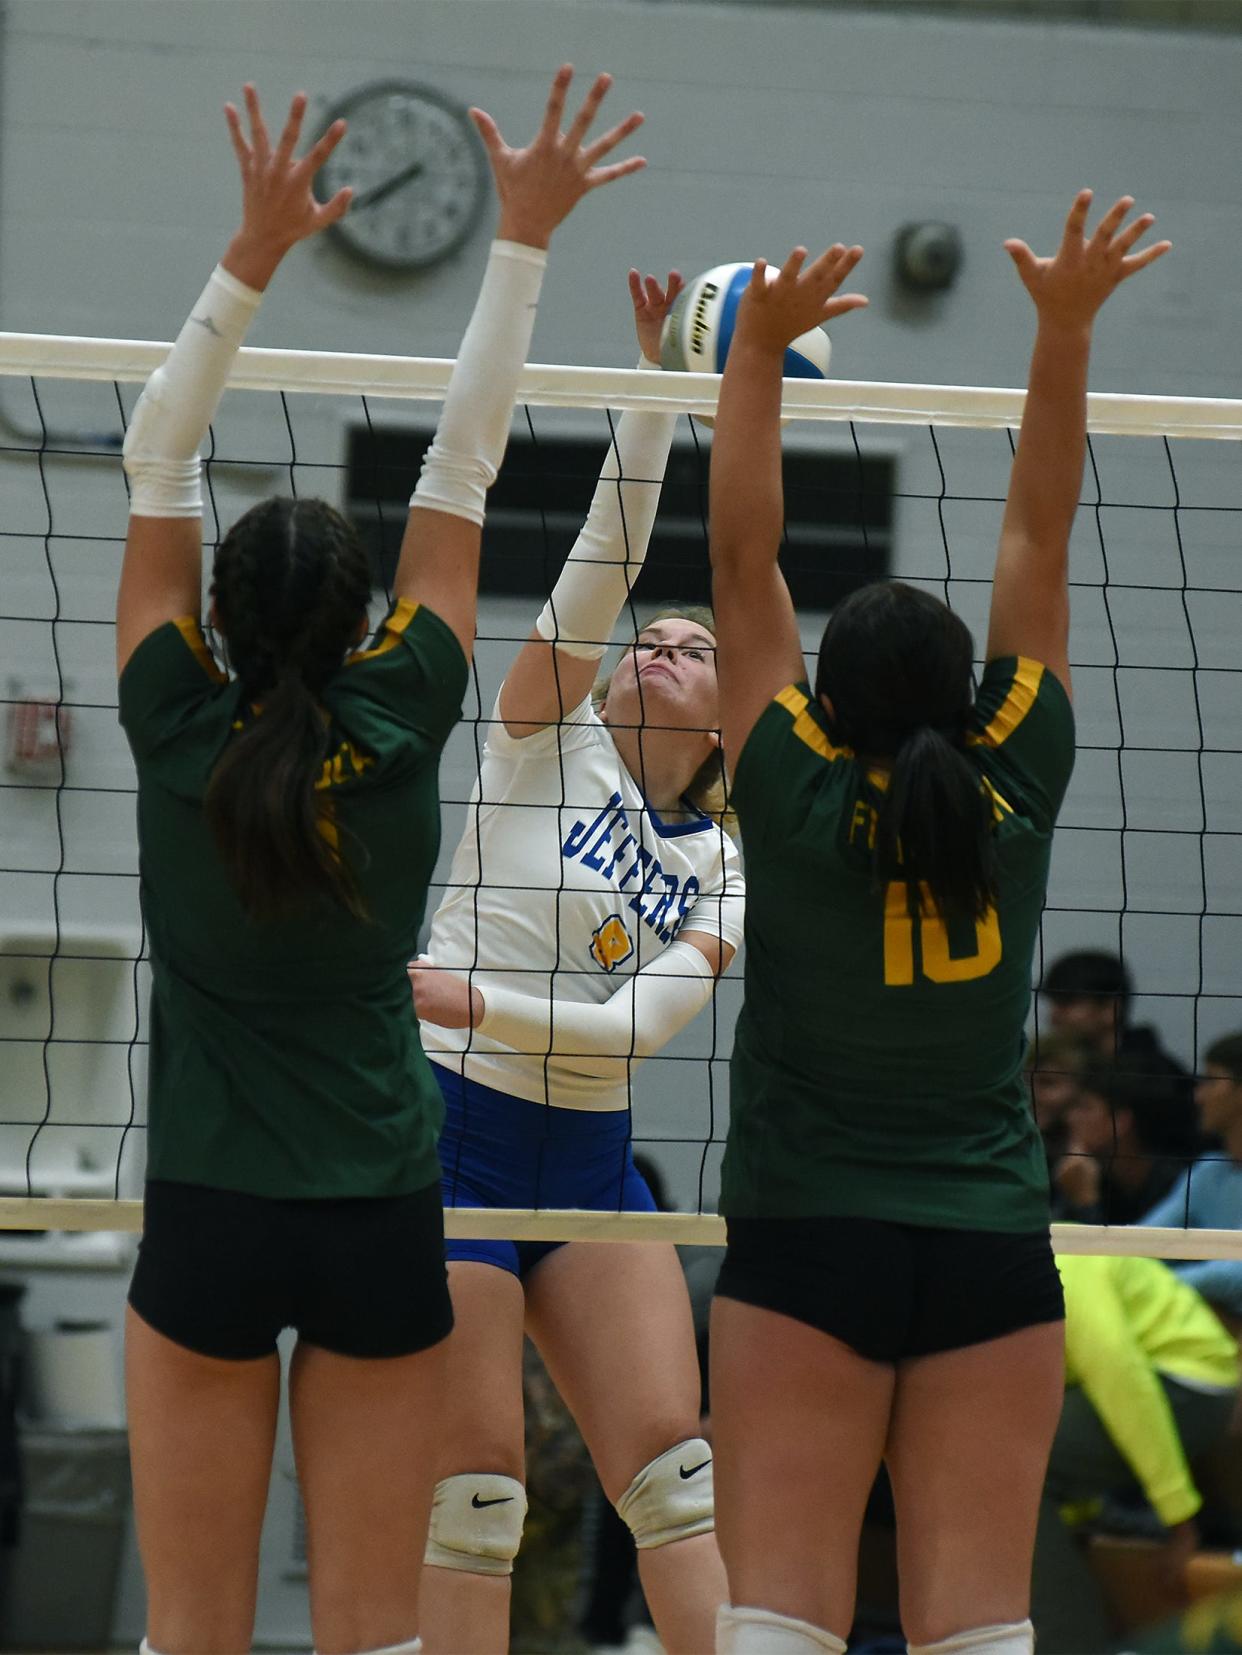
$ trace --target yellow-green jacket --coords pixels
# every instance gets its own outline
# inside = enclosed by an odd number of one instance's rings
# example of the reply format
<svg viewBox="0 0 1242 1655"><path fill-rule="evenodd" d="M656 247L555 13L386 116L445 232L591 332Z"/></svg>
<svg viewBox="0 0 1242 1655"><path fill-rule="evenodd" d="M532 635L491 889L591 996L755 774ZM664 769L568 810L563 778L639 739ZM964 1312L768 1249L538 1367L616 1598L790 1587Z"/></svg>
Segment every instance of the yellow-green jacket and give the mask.
<svg viewBox="0 0 1242 1655"><path fill-rule="evenodd" d="M1160 1376L1165 1375L1194 1387L1224 1391L1239 1384L1239 1348L1198 1292L1181 1281L1163 1262L1149 1258L1062 1255L1057 1258L1066 1300L1066 1383L1080 1386L1163 1523L1170 1526L1191 1517L1201 1505Z"/></svg>

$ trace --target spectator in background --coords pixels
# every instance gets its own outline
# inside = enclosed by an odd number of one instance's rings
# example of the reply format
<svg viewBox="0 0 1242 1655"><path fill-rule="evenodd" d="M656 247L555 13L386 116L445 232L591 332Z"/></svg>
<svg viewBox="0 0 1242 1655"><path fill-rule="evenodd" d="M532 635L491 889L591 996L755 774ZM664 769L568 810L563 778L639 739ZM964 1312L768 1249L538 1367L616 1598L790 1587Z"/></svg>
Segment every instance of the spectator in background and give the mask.
<svg viewBox="0 0 1242 1655"><path fill-rule="evenodd" d="M1040 1655L1082 1655L1114 1646L1105 1605L1078 1545L1060 1515L1067 1503L1142 1492L1154 1513L1152 1532L1165 1538L1160 1564L1171 1584L1179 1585L1199 1542L1195 1516L1203 1503L1189 1466L1223 1442L1237 1398L1239 1375L1238 1346L1204 1302L1161 1261L1144 1258L1058 1256L1066 1304L1066 1396L1052 1450L1037 1531L1031 1611Z"/></svg>
<svg viewBox="0 0 1242 1655"><path fill-rule="evenodd" d="M1080 1037L1070 1033L1038 1032L1028 1045L1024 1062L1024 1069L1036 1122L1044 1142L1050 1173L1060 1161L1067 1147L1069 1110L1079 1096L1082 1075L1091 1062L1091 1047Z"/></svg>
<svg viewBox="0 0 1242 1655"><path fill-rule="evenodd" d="M1242 1229L1242 1031L1223 1037L1208 1048L1195 1094L1203 1132L1219 1138L1224 1149L1199 1158L1140 1221L1149 1226ZM1242 1325L1242 1260L1177 1261L1173 1266L1182 1280L1194 1286L1221 1313Z"/></svg>
<svg viewBox="0 0 1242 1655"><path fill-rule="evenodd" d="M1136 1059L1148 1064L1152 1072L1164 1072L1174 1083L1172 1095L1188 1122L1194 1117L1193 1080L1184 1065L1162 1048L1156 1030L1149 1025L1134 1026L1128 1021L1134 984L1121 957L1106 951L1082 950L1065 954L1051 964L1040 987L1048 1009L1049 1026L1054 1033L1071 1033L1086 1041L1100 1060L1129 1068Z"/></svg>
<svg viewBox="0 0 1242 1655"><path fill-rule="evenodd" d="M1121 1224L1138 1223L1185 1172L1195 1152L1194 1122L1187 1120L1179 1108L1172 1078L1158 1059L1132 1057L1125 1066L1097 1062L1083 1071L1078 1095L1068 1107L1065 1152L1052 1171L1055 1217L1081 1222Z"/></svg>

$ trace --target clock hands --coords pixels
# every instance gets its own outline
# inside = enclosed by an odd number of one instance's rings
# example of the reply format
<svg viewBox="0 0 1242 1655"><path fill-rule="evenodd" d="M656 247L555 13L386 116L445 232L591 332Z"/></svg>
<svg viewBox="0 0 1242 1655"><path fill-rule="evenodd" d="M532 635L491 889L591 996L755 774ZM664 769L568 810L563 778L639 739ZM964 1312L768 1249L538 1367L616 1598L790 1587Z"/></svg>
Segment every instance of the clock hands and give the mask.
<svg viewBox="0 0 1242 1655"><path fill-rule="evenodd" d="M352 205L353 213L377 204L423 173L425 168L421 160L412 163L397 174L354 199Z"/></svg>

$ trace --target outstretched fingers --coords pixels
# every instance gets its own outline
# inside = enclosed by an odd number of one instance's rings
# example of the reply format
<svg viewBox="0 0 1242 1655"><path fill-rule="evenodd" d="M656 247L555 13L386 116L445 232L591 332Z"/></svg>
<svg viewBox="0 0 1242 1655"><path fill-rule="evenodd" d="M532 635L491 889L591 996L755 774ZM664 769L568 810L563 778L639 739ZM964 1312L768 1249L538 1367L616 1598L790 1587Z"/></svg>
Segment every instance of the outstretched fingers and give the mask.
<svg viewBox="0 0 1242 1655"><path fill-rule="evenodd" d="M302 124L308 100L305 93L299 91L293 98L277 148L275 158L278 166L286 167L291 163L296 145L300 136Z"/></svg>
<svg viewBox="0 0 1242 1655"><path fill-rule="evenodd" d="M1122 196L1109 209L1099 223L1091 239L1092 245L1098 247L1107 247L1118 230L1134 203L1134 197Z"/></svg>
<svg viewBox="0 0 1242 1655"><path fill-rule="evenodd" d="M566 135L566 142L574 150L580 148L605 96L613 83L611 74L603 72L597 76L572 123Z"/></svg>
<svg viewBox="0 0 1242 1655"><path fill-rule="evenodd" d="M1063 238L1063 245L1071 245L1082 240L1087 218L1093 198L1093 190L1083 189L1078 192L1067 216Z"/></svg>
<svg viewBox="0 0 1242 1655"><path fill-rule="evenodd" d="M559 137L567 92L573 77L573 66L564 63L556 72L550 89L540 130L540 139L548 143L555 143Z"/></svg>
<svg viewBox="0 0 1242 1655"><path fill-rule="evenodd" d="M503 138L495 121L488 113L476 107L471 107L467 112L493 162L506 148Z"/></svg>
<svg viewBox="0 0 1242 1655"><path fill-rule="evenodd" d="M1145 268L1172 249L1172 241L1165 239L1136 254L1123 258L1121 264L1121 280L1124 280Z"/></svg>
<svg viewBox="0 0 1242 1655"><path fill-rule="evenodd" d="M645 158L640 156L631 158L605 167L597 167L590 170L585 177L585 186L588 191L592 191L602 186L645 169L647 162Z"/></svg>
<svg viewBox="0 0 1242 1655"><path fill-rule="evenodd" d="M244 173L253 159L250 147L245 137L237 107L231 103L225 103L224 112L232 146Z"/></svg>
<svg viewBox="0 0 1242 1655"><path fill-rule="evenodd" d="M334 122L321 136L308 152L301 163L312 177L319 170L341 141L347 130L346 122L341 119Z"/></svg>
<svg viewBox="0 0 1242 1655"><path fill-rule="evenodd" d="M582 151L582 157L588 168L593 168L599 160L609 153L623 140L644 123L645 117L642 113L633 112Z"/></svg>
<svg viewBox="0 0 1242 1655"><path fill-rule="evenodd" d="M783 281L796 281L800 274L808 254L808 248L799 245L791 251L780 271L779 279ZM752 277L752 282L756 279L759 273L757 264Z"/></svg>
<svg viewBox="0 0 1242 1655"><path fill-rule="evenodd" d="M251 83L246 83L243 89L251 131L251 144L253 153L257 161L263 166L270 158L270 141L268 131L262 113L256 87Z"/></svg>
<svg viewBox="0 0 1242 1655"><path fill-rule="evenodd" d="M1153 213L1144 213L1116 236L1112 243L1111 250L1114 254L1126 255L1137 241L1156 221Z"/></svg>

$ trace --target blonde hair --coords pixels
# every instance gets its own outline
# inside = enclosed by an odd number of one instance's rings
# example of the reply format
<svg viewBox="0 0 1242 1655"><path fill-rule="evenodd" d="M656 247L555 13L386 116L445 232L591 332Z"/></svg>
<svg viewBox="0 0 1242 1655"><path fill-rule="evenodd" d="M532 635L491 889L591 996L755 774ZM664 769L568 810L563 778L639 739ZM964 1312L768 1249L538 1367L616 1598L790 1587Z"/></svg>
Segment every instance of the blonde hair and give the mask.
<svg viewBox="0 0 1242 1655"><path fill-rule="evenodd" d="M685 796L705 815L711 818L732 835L736 835L737 821L728 801L728 778L723 750L717 746L704 762L685 791ZM710 607L703 605L668 606L655 612L638 628L635 637L659 620L680 619L699 626L716 638L715 617ZM597 713L603 708L612 680L612 672L598 678L590 694Z"/></svg>

